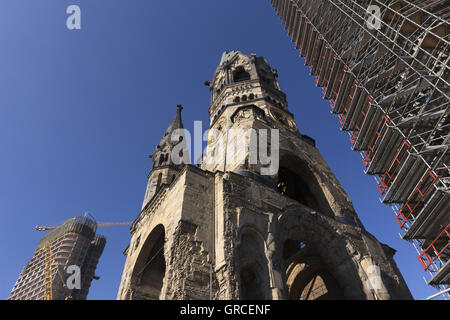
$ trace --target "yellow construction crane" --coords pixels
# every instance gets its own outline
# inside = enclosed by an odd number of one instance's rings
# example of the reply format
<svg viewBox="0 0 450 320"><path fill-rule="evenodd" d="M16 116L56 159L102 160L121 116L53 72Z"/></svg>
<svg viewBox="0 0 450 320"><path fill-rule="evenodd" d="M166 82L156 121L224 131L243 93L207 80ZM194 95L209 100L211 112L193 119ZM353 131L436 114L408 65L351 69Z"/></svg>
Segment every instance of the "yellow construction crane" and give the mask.
<svg viewBox="0 0 450 320"><path fill-rule="evenodd" d="M53 254L51 249L51 245L49 241L48 240L45 244L45 300L53 300L53 289L52 285L53 269ZM60 279L63 284L63 286L65 286L63 278L57 265L57 271L59 275ZM68 296L66 296L65 300L72 300L72 298L69 294Z"/></svg>
<svg viewBox="0 0 450 320"><path fill-rule="evenodd" d="M45 244L45 300L52 300L52 272L53 274L52 265L53 259L51 247L50 243L47 241Z"/></svg>
<svg viewBox="0 0 450 320"><path fill-rule="evenodd" d="M98 225L96 226L101 227L120 226L122 226L130 225L134 222L101 222L96 224ZM37 226L34 228L38 231L43 231L52 230L56 228L56 227Z"/></svg>

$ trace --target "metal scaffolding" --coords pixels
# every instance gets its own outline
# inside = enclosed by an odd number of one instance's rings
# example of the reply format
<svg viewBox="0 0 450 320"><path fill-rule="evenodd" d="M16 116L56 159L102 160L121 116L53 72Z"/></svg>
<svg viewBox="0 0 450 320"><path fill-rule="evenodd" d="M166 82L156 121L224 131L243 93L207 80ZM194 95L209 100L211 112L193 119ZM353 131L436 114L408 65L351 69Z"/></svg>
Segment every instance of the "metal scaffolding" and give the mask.
<svg viewBox="0 0 450 320"><path fill-rule="evenodd" d="M430 273L429 284L441 291L448 290L441 296L449 298L448 286L450 282L449 263L450 178L449 149L450 140L449 77L450 70L449 35L450 0L270 0L317 83L323 90L324 98L330 100L331 111L338 116L341 128L349 133L352 149L361 153L366 173L374 176L383 201L393 208L396 220L403 233L402 238L411 242L418 251L418 258L425 271Z"/></svg>

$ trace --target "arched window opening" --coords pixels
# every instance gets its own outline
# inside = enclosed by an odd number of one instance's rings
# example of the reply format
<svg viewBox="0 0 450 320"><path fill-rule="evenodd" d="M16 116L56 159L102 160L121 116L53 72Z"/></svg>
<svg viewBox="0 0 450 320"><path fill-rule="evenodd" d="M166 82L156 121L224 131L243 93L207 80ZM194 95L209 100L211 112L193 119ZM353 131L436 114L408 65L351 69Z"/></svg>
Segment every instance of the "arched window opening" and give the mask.
<svg viewBox="0 0 450 320"><path fill-rule="evenodd" d="M306 265L303 269L299 268L293 271L298 273L291 275L288 279L288 298L291 300L340 300L344 299L342 292L335 278L326 270L316 265L310 266Z"/></svg>
<svg viewBox="0 0 450 320"><path fill-rule="evenodd" d="M166 270L166 266L164 254L165 231L163 225L158 225L150 234L147 238L139 254L132 276L132 283L134 287L134 292L133 299L142 300L159 300L160 295Z"/></svg>
<svg viewBox="0 0 450 320"><path fill-rule="evenodd" d="M263 239L258 236L254 231L247 231L242 234L239 249L239 265L240 289L241 299L246 300L262 300L271 299L270 279L267 260L265 254L265 247Z"/></svg>
<svg viewBox="0 0 450 320"><path fill-rule="evenodd" d="M277 185L280 192L305 205L313 209L329 216L334 216L334 213L322 187L319 180L322 176L314 172L314 164L309 164L290 151L284 150L280 150L280 154L279 171Z"/></svg>
<svg viewBox="0 0 450 320"><path fill-rule="evenodd" d="M287 196L313 209L318 211L320 210L318 202L313 194L310 190L306 182L299 176L295 173L289 169L284 167L280 167L278 174L278 181L277 186L279 190L282 194Z"/></svg>
<svg viewBox="0 0 450 320"><path fill-rule="evenodd" d="M252 92L249 96L250 101L251 100L255 98L255 96Z"/></svg>
<svg viewBox="0 0 450 320"><path fill-rule="evenodd" d="M265 300L265 293L261 290L263 286L262 287L261 279L257 273L257 268L254 266L248 265L241 269L240 275L241 283L241 294L242 300Z"/></svg>
<svg viewBox="0 0 450 320"><path fill-rule="evenodd" d="M240 97L236 97L234 100L235 103L239 103L240 101Z"/></svg>
<svg viewBox="0 0 450 320"><path fill-rule="evenodd" d="M247 73L243 67L238 67L234 73L233 72L233 76L234 82L240 82L250 80L250 75L248 72Z"/></svg>
<svg viewBox="0 0 450 320"><path fill-rule="evenodd" d="M245 101L243 102L247 101L247 96L245 95L242 96L242 101Z"/></svg>

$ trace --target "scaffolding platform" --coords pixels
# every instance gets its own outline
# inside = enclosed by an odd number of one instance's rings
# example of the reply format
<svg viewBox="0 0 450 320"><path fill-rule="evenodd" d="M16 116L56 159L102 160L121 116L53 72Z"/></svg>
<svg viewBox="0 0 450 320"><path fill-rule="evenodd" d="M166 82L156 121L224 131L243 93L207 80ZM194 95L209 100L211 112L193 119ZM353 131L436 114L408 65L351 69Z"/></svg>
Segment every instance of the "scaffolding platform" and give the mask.
<svg viewBox="0 0 450 320"><path fill-rule="evenodd" d="M450 264L448 260L445 265L437 272L435 273L429 281L428 284L432 285L445 284L450 284L450 274L449 269L450 271Z"/></svg>
<svg viewBox="0 0 450 320"><path fill-rule="evenodd" d="M382 201L392 207L403 238L412 242L425 258L429 244L433 242L450 220L450 110L449 106L450 76L449 22L450 8L447 1L441 0L358 0L270 0L273 6L316 81L317 86L322 87L324 98L329 100L332 111L338 118L341 130L348 132L352 149L361 153L365 173L375 176ZM432 259L434 252L429 255L431 265L425 269L432 275L429 283L440 290L448 284L448 254L440 252L439 259ZM380 28L370 27L367 21L370 17L367 11L369 5L377 5L380 9Z"/></svg>

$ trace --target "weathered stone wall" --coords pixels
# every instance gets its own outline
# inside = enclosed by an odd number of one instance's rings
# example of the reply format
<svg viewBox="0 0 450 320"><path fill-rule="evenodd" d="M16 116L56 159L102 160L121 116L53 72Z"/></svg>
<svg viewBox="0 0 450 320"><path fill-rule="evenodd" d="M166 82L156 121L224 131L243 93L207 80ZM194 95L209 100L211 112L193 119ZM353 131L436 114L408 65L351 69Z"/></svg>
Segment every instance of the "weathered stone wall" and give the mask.
<svg viewBox="0 0 450 320"><path fill-rule="evenodd" d="M188 165L170 187L159 195L137 221L132 230L132 238L119 292L118 299L132 298L134 267L145 239L157 225L163 225L166 231L164 252L166 264L166 271L160 299L240 299L242 294L240 251L245 251L247 261L252 258L241 239L244 230L249 230L263 241L263 252L255 252L260 267L263 256L267 269L269 282L267 296L273 299L284 299L289 296L286 275L290 262L283 258L283 245L288 238L306 243L310 254L319 257L324 267L336 280L345 299L401 299L411 298L409 291L393 260L393 250L381 244L361 226L343 221L336 216L329 216L313 210L281 194L276 190L250 178L233 173L210 173ZM380 267L382 283L379 289L373 291L368 283L371 264Z"/></svg>
<svg viewBox="0 0 450 320"><path fill-rule="evenodd" d="M288 239L292 239L304 241L313 253L321 258L327 269L336 279L344 293L342 298L353 299L410 299L411 295L391 255L387 255L385 251L392 253L387 246L381 244L371 235L360 226L343 222L337 217L331 217L314 211L280 194L276 191L260 183L239 175L227 172L224 176L223 196L227 214L225 226L225 236L224 250L231 259L220 270L221 278L235 279L238 285L231 290L229 298L240 298L239 279L239 273L240 263L237 259L240 244L239 235L244 228L251 228L265 240L265 252L270 278L270 283L273 299L286 298L287 294L285 271L288 267L282 257L282 251L283 243ZM380 289L371 290L368 280L367 265L375 265L380 267L382 281Z"/></svg>
<svg viewBox="0 0 450 320"><path fill-rule="evenodd" d="M212 258L209 253L212 247L212 231L213 227L212 218L214 194L208 191L212 188L214 179L211 174L206 173L193 166L187 166L168 187L164 187L140 215L136 220L131 229L132 236L130 245L126 252L127 257L117 299L131 298L136 286L139 286L136 275L139 271L136 265L147 239L156 226L163 225L165 232L164 254L166 265L166 273L160 298L206 298L204 285L200 280L198 293L194 293L195 290L188 289L196 279L204 279L205 267L208 271L208 298L209 296L209 262ZM177 291L181 288L187 288L184 290Z"/></svg>
<svg viewBox="0 0 450 320"><path fill-rule="evenodd" d="M208 252L204 247L202 241L199 241L196 235L197 225L187 221L181 221L174 236L174 241L175 245L171 247L171 259L169 262L169 270L166 276L168 285L166 291L165 299L181 299L185 300L190 299L196 300L203 299L212 299L216 290L216 283L215 274L211 272L212 268Z"/></svg>

